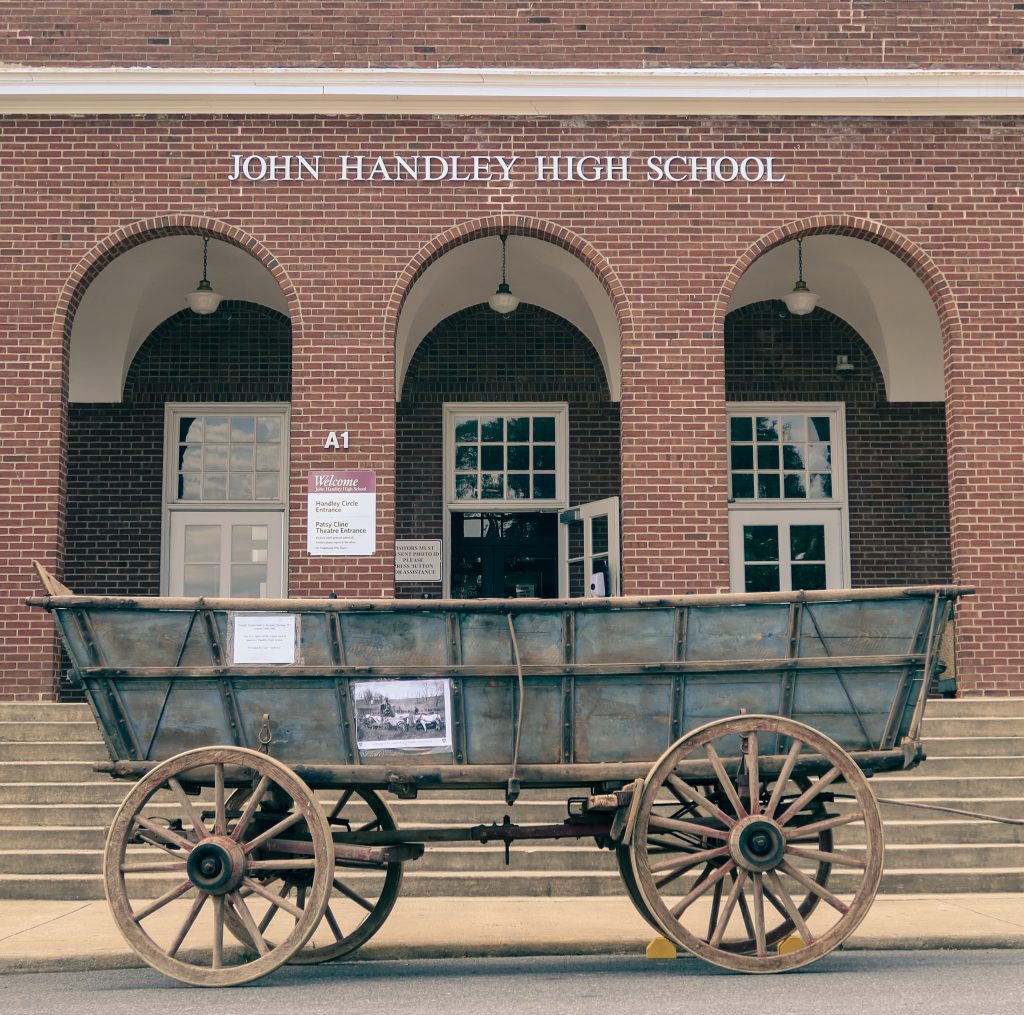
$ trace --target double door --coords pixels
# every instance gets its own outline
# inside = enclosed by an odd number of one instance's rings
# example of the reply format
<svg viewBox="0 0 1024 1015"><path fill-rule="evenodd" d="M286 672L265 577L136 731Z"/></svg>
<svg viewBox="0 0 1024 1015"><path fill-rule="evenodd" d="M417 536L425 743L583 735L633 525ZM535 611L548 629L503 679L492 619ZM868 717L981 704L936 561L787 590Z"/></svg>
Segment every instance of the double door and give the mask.
<svg viewBox="0 0 1024 1015"><path fill-rule="evenodd" d="M561 511L452 512L450 523L450 589L452 598L566 598L593 595L619 595L618 498L612 498Z"/></svg>

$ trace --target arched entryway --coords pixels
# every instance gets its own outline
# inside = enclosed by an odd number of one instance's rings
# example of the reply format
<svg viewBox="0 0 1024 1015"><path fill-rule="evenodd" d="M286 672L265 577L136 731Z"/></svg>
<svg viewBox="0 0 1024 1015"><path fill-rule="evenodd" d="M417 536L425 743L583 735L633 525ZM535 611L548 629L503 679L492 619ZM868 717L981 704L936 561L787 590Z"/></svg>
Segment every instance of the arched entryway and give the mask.
<svg viewBox="0 0 1024 1015"><path fill-rule="evenodd" d="M291 338L288 301L271 272L242 248L216 239L209 241L209 276L223 298L215 312L201 315L183 306L202 273L203 236L182 235L149 239L108 260L81 295L71 328L68 425L68 473L64 576L71 588L84 593L270 596L286 594L286 555Z"/></svg>
<svg viewBox="0 0 1024 1015"><path fill-rule="evenodd" d="M943 327L948 327L949 308L936 302L935 285L926 283L927 266L892 238L840 225L793 228L752 255L731 293L724 325L729 456L730 576L734 591L948 582L952 576L947 468ZM780 297L792 289L799 270L797 238L801 239L805 280L819 300L810 314L792 314Z"/></svg>
<svg viewBox="0 0 1024 1015"><path fill-rule="evenodd" d="M619 327L609 294L588 266L563 247L534 236L514 235L508 238L508 280L521 302L511 314L499 315L484 301L500 280L501 244L493 232L459 245L430 264L408 295L397 329L396 368L398 382L396 480L397 596L544 597L613 594L621 589L619 558ZM403 580L403 545L439 545L439 572Z"/></svg>

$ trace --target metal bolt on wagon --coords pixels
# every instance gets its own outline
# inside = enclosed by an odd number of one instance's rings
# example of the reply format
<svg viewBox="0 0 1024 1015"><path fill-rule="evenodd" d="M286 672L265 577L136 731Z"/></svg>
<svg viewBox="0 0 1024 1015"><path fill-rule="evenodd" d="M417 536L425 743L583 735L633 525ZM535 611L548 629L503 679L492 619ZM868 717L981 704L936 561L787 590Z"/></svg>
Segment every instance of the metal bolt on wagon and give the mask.
<svg viewBox="0 0 1024 1015"><path fill-rule="evenodd" d="M137 953L159 971L186 983L224 986L252 981L286 962L322 962L351 953L378 931L396 902L404 870L432 843L457 840L504 844L531 839L586 839L615 852L627 895L650 925L677 945L731 971L774 972L799 968L834 950L856 929L876 895L883 864L883 827L867 775L914 767L923 759L919 731L944 627L965 587L939 586L788 593L567 600L365 601L334 599L259 600L75 595L39 567L47 593L28 602L51 611L111 755L103 771L134 782L112 824L103 857L106 894L119 929ZM381 792L405 798L441 789L503 788L510 806L523 788L565 788L569 814L558 824L399 828Z"/></svg>

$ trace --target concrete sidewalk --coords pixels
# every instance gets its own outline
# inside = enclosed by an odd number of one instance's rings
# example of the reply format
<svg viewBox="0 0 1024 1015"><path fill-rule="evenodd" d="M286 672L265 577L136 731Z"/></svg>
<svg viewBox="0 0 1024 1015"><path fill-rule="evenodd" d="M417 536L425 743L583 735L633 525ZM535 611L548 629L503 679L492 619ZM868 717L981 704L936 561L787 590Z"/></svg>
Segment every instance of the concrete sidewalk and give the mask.
<svg viewBox="0 0 1024 1015"><path fill-rule="evenodd" d="M434 957L611 954L641 955L654 934L625 898L402 898L380 932L353 958L390 959ZM844 947L851 949L923 949L1024 948L1024 894L979 894L971 895L878 896L863 923ZM86 970L136 967L145 965L120 937L104 901L84 902L0 900L0 973Z"/></svg>

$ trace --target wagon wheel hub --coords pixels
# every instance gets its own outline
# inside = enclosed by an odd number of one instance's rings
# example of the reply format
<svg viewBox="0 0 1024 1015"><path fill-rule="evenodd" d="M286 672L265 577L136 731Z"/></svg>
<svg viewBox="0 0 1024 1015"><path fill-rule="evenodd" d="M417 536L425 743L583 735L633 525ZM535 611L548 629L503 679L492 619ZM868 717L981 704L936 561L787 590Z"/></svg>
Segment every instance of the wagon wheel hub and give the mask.
<svg viewBox="0 0 1024 1015"><path fill-rule="evenodd" d="M202 841L189 853L187 864L187 873L192 883L199 889L212 895L225 895L236 890L242 882L245 872L245 855L239 844L225 836L212 836Z"/></svg>
<svg viewBox="0 0 1024 1015"><path fill-rule="evenodd" d="M778 825L772 820L758 816L750 816L737 823L732 830L729 839L730 855L737 865L751 872L763 872L774 870L782 862L786 848L786 839Z"/></svg>

